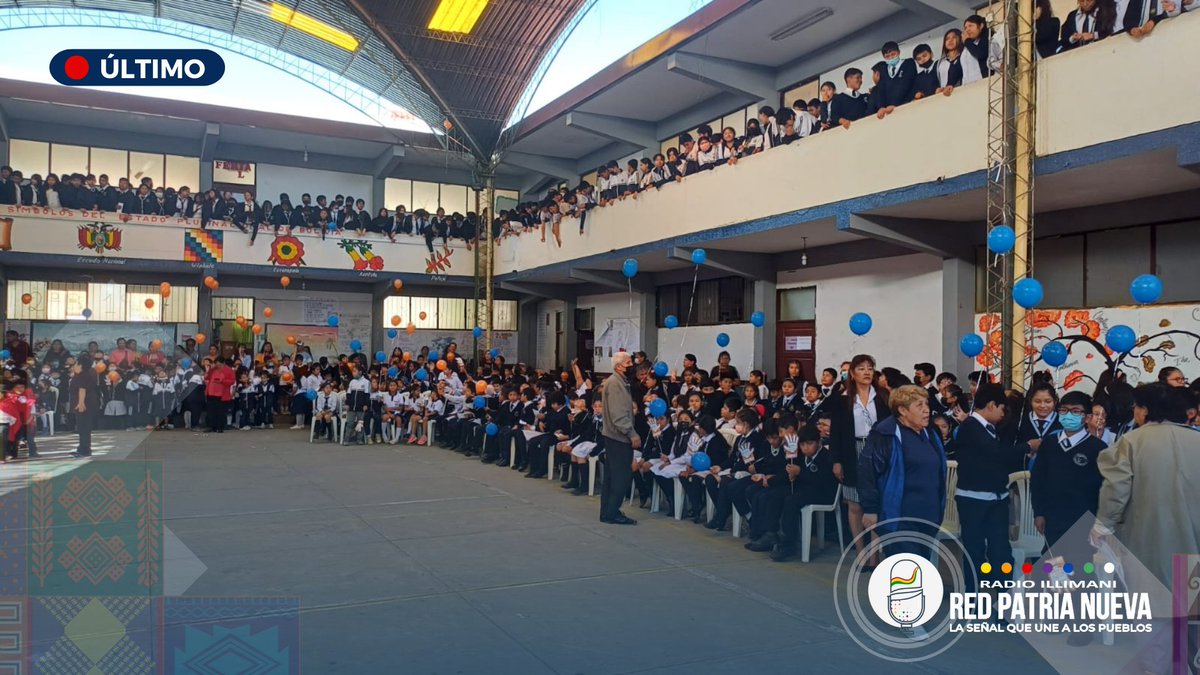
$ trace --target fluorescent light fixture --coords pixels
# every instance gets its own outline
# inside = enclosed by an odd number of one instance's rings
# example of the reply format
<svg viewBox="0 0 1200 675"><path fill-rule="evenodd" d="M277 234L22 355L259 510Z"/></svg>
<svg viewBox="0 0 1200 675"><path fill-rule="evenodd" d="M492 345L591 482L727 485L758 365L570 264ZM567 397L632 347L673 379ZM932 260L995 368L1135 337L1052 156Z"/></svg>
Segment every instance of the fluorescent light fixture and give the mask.
<svg viewBox="0 0 1200 675"><path fill-rule="evenodd" d="M828 18L834 14L834 10L829 7L822 7L779 29L769 36L772 41L780 41L788 38L802 31L807 29Z"/></svg>
<svg viewBox="0 0 1200 675"><path fill-rule="evenodd" d="M272 19L314 37L351 52L357 51L360 41L349 33L321 21L315 18L273 1L269 6L268 16Z"/></svg>
<svg viewBox="0 0 1200 675"><path fill-rule="evenodd" d="M428 26L429 30L434 30L453 33L470 33L488 3L488 0L441 0Z"/></svg>

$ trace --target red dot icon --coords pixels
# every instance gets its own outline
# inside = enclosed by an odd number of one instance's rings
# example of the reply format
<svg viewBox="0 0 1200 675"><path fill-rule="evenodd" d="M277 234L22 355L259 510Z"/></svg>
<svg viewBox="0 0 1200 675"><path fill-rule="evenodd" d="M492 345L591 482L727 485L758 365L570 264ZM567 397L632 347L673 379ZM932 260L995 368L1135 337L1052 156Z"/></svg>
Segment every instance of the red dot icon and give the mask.
<svg viewBox="0 0 1200 675"><path fill-rule="evenodd" d="M64 66L64 70L67 77L72 80L81 80L87 76L90 68L87 59L80 55L73 55L67 59Z"/></svg>

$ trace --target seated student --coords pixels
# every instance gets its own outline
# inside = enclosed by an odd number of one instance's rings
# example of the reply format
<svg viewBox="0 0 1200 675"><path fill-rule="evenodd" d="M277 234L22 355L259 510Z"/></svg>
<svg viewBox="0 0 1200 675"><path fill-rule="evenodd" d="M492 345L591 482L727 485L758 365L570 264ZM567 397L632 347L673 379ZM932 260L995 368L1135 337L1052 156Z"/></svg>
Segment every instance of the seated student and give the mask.
<svg viewBox="0 0 1200 675"><path fill-rule="evenodd" d="M696 418L689 410L682 410L676 414L675 432L670 447L665 447L666 443L660 443L659 456L647 461L650 478L655 481L666 498L668 504L667 513L674 513L674 495L673 482L676 477L681 475L690 464L692 454L701 447L702 436L697 434L694 422Z"/></svg>
<svg viewBox="0 0 1200 675"><path fill-rule="evenodd" d="M575 490L581 487L586 493L586 483L580 483L580 472L572 452L575 445L580 444L585 440L590 440L594 443L592 431L594 426L587 399L572 393L570 399L568 417L569 428L566 439L556 443L555 464L568 464L563 472L562 489Z"/></svg>
<svg viewBox="0 0 1200 675"><path fill-rule="evenodd" d="M711 478L715 481L723 471L728 476L727 466L730 462L730 448L722 435L716 432L716 424L714 419L707 415L701 415L695 422L694 433L698 440L694 449L689 442L688 452L692 455L702 453L707 454L711 461L710 470L703 472L695 472L689 459L678 476L690 507L685 515L692 518L693 522L699 524L704 522L706 508L705 493L708 488L706 481ZM716 490L715 484L708 494L713 495Z"/></svg>
<svg viewBox="0 0 1200 675"><path fill-rule="evenodd" d="M537 428L541 433L536 437L529 440L527 453L529 470L525 478L546 478L551 468L548 464L549 451L556 443L569 440L570 425L565 397L561 391L550 391L545 398L546 410L542 419L538 421Z"/></svg>
<svg viewBox="0 0 1200 675"><path fill-rule="evenodd" d="M1097 513L1100 487L1103 481L1096 462L1097 455L1107 447L1102 440L1090 434L1088 428L1093 409L1091 397L1082 392L1074 391L1063 395L1058 407L1058 417L1062 430L1048 440L1033 468L1030 480L1030 490L1037 531L1045 535L1047 545L1053 551L1061 538L1085 515Z"/></svg>
<svg viewBox="0 0 1200 675"><path fill-rule="evenodd" d="M774 472L770 447L760 429L761 417L753 408L744 408L737 413L735 427L737 433L727 466L715 476L710 474L705 480L706 487L716 506L715 512L707 525L708 529L723 530L734 508L743 516L750 515L750 504L745 493L751 485L763 482L763 477Z"/></svg>
<svg viewBox="0 0 1200 675"><path fill-rule="evenodd" d="M769 551L777 541L776 533L779 529L779 506L783 500L787 478L785 468L786 464L783 427L787 427L794 432L797 422L793 415L787 414L782 420L782 424L773 419L766 420L762 428L770 450L769 463L760 463L756 465L757 474L751 476L752 484L747 488L746 499L752 509L748 516L750 528L749 540L743 547L756 552Z"/></svg>
<svg viewBox="0 0 1200 675"><path fill-rule="evenodd" d="M393 445L399 442L404 426L404 418L407 396L407 391L401 389L398 381L392 380L387 383L387 390L381 397L382 413L381 417L383 437L385 441Z"/></svg>
<svg viewBox="0 0 1200 675"><path fill-rule="evenodd" d="M592 412L577 414L576 418L579 434L568 442L571 465L571 478L569 482L573 496L587 495L590 469L589 458L600 455L603 451L603 404L598 396L591 404Z"/></svg>
<svg viewBox="0 0 1200 675"><path fill-rule="evenodd" d="M743 395L742 406L756 411L762 419L767 417L767 412L765 404L759 398L759 391L758 386L748 383L743 386Z"/></svg>
<svg viewBox="0 0 1200 675"><path fill-rule="evenodd" d="M821 397L821 387L814 382L808 382L805 387L804 398L803 402L797 409L796 414L803 419L808 420L813 419L830 399Z"/></svg>
<svg viewBox="0 0 1200 675"><path fill-rule="evenodd" d="M313 413L317 420L314 437L318 439L325 437L332 442L335 435L335 427L340 411L340 399L335 390L332 382L326 380L313 403Z"/></svg>
<svg viewBox="0 0 1200 675"><path fill-rule="evenodd" d="M951 29L944 34L942 52L942 56L936 67L938 82L937 92L947 96L951 95L955 88L984 78L978 62L968 55L964 59L965 51L961 30Z"/></svg>
<svg viewBox="0 0 1200 675"><path fill-rule="evenodd" d="M851 123L866 116L868 111L868 101L860 92L863 80L863 74L860 69L851 67L845 71L844 78L847 90L835 95L829 105L830 109L829 116L830 120L846 129L850 128Z"/></svg>
<svg viewBox="0 0 1200 675"><path fill-rule="evenodd" d="M507 467L509 462L511 443L519 422L519 414L522 408L518 389L511 384L505 386L501 391L501 401L494 410L490 410L487 416L488 422L496 424L498 430L496 435L486 437L484 443L484 449L480 459L485 463L494 463L498 466Z"/></svg>
<svg viewBox="0 0 1200 675"><path fill-rule="evenodd" d="M913 53L916 69L916 75L914 81L914 100L932 96L937 90L938 84L935 59L931 47L924 42L915 47Z"/></svg>
<svg viewBox="0 0 1200 675"><path fill-rule="evenodd" d="M773 561L782 562L795 555L800 529L800 516L804 507L815 504L831 504L839 484L832 473L833 457L827 445L823 443L817 426L808 425L799 430L785 428L781 430L784 440L784 462L780 478L783 482L782 499L765 506L777 509L781 532L771 549L765 548L775 535L771 533L758 542L751 550L761 551L770 550L770 557ZM817 537L824 537L824 532L817 532Z"/></svg>
<svg viewBox="0 0 1200 675"><path fill-rule="evenodd" d="M649 501L653 495L655 476L651 470L662 457L669 457L674 448L675 430L671 425L670 416L650 417L649 432L640 451L635 451L634 483L639 497L639 507L645 509L649 508ZM671 503L672 499L667 496L668 508L666 513L672 513Z"/></svg>
<svg viewBox="0 0 1200 675"><path fill-rule="evenodd" d="M517 427L513 436L516 442L516 466L510 468L517 471L525 471L529 468L528 449L528 442L541 435L541 431L536 428L538 420L537 402L535 400L536 395L533 386L529 385L520 390L520 406L517 412Z"/></svg>
<svg viewBox="0 0 1200 675"><path fill-rule="evenodd" d="M917 78L917 64L911 59L901 59L899 44L890 40L882 46L881 51L884 60L885 68L880 74L880 82L871 90L871 100L877 116L881 119L894 111L896 107L910 102L915 99Z"/></svg>
<svg viewBox="0 0 1200 675"><path fill-rule="evenodd" d="M737 424L736 413L741 407L741 400L734 397L729 397L722 405L719 418L716 421L716 430L721 431L727 429L736 429Z"/></svg>
<svg viewBox="0 0 1200 675"><path fill-rule="evenodd" d="M434 422L434 429L444 421L446 409L446 402L444 396L445 387L441 383L428 391L423 399L420 413L415 422L417 436L416 445L424 445L431 444L433 439L427 436L430 421Z"/></svg>
<svg viewBox="0 0 1200 675"><path fill-rule="evenodd" d="M1108 36L1115 27L1116 18L1114 9L1105 5L1105 12L1100 12L1100 6L1105 4L1097 0L1078 0L1078 8L1070 11L1062 25L1059 47L1060 51L1065 52L1091 43ZM1111 11L1114 16L1110 17L1103 16ZM1107 32L1103 29L1107 24Z"/></svg>

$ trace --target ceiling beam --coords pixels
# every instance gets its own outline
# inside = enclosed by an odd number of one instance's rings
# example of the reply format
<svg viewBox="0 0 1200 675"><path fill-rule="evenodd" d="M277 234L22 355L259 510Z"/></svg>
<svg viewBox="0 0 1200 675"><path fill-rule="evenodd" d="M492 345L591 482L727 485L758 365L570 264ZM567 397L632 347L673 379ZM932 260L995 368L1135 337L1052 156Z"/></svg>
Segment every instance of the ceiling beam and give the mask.
<svg viewBox="0 0 1200 675"><path fill-rule="evenodd" d="M961 232L968 227L968 223L911 219L872 215L849 214L838 218L836 229L944 258L957 258L974 261L974 251L967 238Z"/></svg>
<svg viewBox="0 0 1200 675"><path fill-rule="evenodd" d="M571 181L577 180L579 175L575 169L575 162L567 159L537 155L521 152L510 151L504 154L504 162L525 169L533 171L564 180Z"/></svg>
<svg viewBox="0 0 1200 675"><path fill-rule="evenodd" d="M202 162L210 162L215 159L219 142L220 130L220 123L206 123L204 135L201 140L201 144L199 156Z"/></svg>
<svg viewBox="0 0 1200 675"><path fill-rule="evenodd" d="M972 0L891 0L896 4L912 12L923 14L936 14L948 21L953 20L962 21L968 16L976 13L976 8L980 4Z"/></svg>
<svg viewBox="0 0 1200 675"><path fill-rule="evenodd" d="M753 101L747 96L723 92L697 105L689 107L678 113L664 120L659 121L656 126L656 138L670 138L673 142L675 136L684 131L750 105Z"/></svg>
<svg viewBox="0 0 1200 675"><path fill-rule="evenodd" d="M498 285L503 289L529 297L544 299L553 299L574 300L577 293L567 285L532 282L523 282L503 281Z"/></svg>
<svg viewBox="0 0 1200 675"><path fill-rule="evenodd" d="M374 167L373 176L377 179L387 178L398 167L405 155L405 147L398 145L391 145L374 160Z"/></svg>
<svg viewBox="0 0 1200 675"><path fill-rule="evenodd" d="M778 99L779 93L775 86L775 75L771 69L748 63L696 54L677 52L668 57L666 66L668 71L699 81L739 96L751 98L755 100L773 102Z"/></svg>
<svg viewBox="0 0 1200 675"><path fill-rule="evenodd" d="M610 289L627 291L631 290L642 293L653 293L656 289L656 285L651 275L640 274L631 279L625 277L623 273L603 270L587 270L573 267L569 271L569 277L581 281L598 285Z"/></svg>
<svg viewBox="0 0 1200 675"><path fill-rule="evenodd" d="M346 3L373 32L380 39L391 49L393 53L418 81L439 107L445 116L464 137L469 147L479 161L487 163L490 159L490 153L485 151L466 125L462 123L452 107L435 85L403 47L396 41L387 28L381 25L364 5L363 0L345 0Z"/></svg>
<svg viewBox="0 0 1200 675"><path fill-rule="evenodd" d="M706 260L703 266L749 279L774 281L776 277L776 272L773 258L767 254L762 254L717 250L706 250ZM693 248L688 248L672 246L667 251L668 258L692 263Z"/></svg>
<svg viewBox="0 0 1200 675"><path fill-rule="evenodd" d="M614 116L574 111L567 114L565 121L567 127L587 132L613 141L627 143L646 148L657 148L659 144L653 124Z"/></svg>
<svg viewBox="0 0 1200 675"><path fill-rule="evenodd" d="M778 253L772 256L777 270L781 273L797 272L810 268L913 254L911 249L882 241L867 239ZM802 264L802 255L806 256L807 262Z"/></svg>

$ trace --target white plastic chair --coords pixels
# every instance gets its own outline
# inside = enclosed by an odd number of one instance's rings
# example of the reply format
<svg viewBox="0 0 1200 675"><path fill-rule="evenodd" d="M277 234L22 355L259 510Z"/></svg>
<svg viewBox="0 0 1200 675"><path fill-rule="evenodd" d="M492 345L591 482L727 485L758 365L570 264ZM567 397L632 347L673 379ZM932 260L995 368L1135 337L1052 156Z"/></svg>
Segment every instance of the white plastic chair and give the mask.
<svg viewBox="0 0 1200 675"><path fill-rule="evenodd" d="M960 534L961 528L955 497L957 486L957 468L958 464L956 460L947 460L946 490L946 504L942 522L937 535L938 540L948 539L956 541ZM933 547L931 554L931 560L936 567L938 560L938 547Z"/></svg>
<svg viewBox="0 0 1200 675"><path fill-rule="evenodd" d="M589 455L588 460L589 471L588 482L588 496L595 496L595 488L597 477L597 472L599 464L599 457L594 455Z"/></svg>
<svg viewBox="0 0 1200 675"><path fill-rule="evenodd" d="M49 436L53 436L55 431L55 410L57 410L59 398L59 390L55 387L50 387L49 390L53 395L53 401L48 410L42 412L38 414L38 418L47 428Z"/></svg>
<svg viewBox="0 0 1200 675"><path fill-rule="evenodd" d="M737 436L736 432L730 428L723 428L718 430L725 440L728 445L732 447L733 444Z"/></svg>
<svg viewBox="0 0 1200 675"><path fill-rule="evenodd" d="M1014 579L1019 580L1023 579L1022 565L1027 559L1040 557L1045 546L1045 537L1037 532L1034 522L1035 518L1029 491L1030 471L1020 471L1009 474L1010 494L1015 503L1017 518L1017 539L1009 541L1013 552L1015 573Z"/></svg>
<svg viewBox="0 0 1200 675"><path fill-rule="evenodd" d="M344 430L345 416L341 410L335 410L334 417L331 422L334 434L333 443L340 444ZM315 439L315 434L317 422L317 412L314 400L312 420L310 424L310 437L309 442L313 443Z"/></svg>
<svg viewBox="0 0 1200 675"><path fill-rule="evenodd" d="M839 513L841 501L841 484L839 484L831 504L823 505L809 505L801 508L801 554L802 562L809 562L814 516L817 523L817 532L818 550L823 550L825 546L825 513L836 513L837 526L839 538L839 546L844 549L844 540L842 520Z"/></svg>

